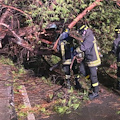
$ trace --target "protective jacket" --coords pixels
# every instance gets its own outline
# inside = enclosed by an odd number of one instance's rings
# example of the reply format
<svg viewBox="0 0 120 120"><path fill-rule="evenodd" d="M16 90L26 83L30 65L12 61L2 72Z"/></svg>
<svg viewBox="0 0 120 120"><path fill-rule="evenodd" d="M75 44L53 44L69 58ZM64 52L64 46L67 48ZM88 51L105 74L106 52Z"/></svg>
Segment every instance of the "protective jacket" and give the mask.
<svg viewBox="0 0 120 120"><path fill-rule="evenodd" d="M61 53L63 64L64 65L70 65L71 63L71 43L69 43L73 40L72 39L69 35L68 33L64 32L63 32L60 38L57 49L59 49L57 50Z"/></svg>
<svg viewBox="0 0 120 120"><path fill-rule="evenodd" d="M92 67L97 66L101 64L101 62L97 47L96 40L94 36L92 31L89 29L87 29L86 33L83 37L83 42L81 44L80 49L84 52L85 58L86 61L89 67Z"/></svg>
<svg viewBox="0 0 120 120"><path fill-rule="evenodd" d="M113 45L112 52L116 55L118 64L119 67L120 65L120 32L115 40L114 39Z"/></svg>

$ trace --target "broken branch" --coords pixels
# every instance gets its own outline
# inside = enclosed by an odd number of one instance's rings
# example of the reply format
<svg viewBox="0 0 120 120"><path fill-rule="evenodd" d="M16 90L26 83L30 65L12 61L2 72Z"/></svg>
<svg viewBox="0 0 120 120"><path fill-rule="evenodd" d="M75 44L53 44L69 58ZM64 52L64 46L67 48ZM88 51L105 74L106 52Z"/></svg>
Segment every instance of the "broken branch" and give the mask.
<svg viewBox="0 0 120 120"><path fill-rule="evenodd" d="M14 32L16 31L13 31L13 30L9 28L9 25L2 23L0 23L0 25L4 26L5 27L9 30L10 30L14 37L17 38L17 41L16 41L12 39L14 42L21 46L26 48L27 49L31 51L33 51L33 50L32 46L25 41Z"/></svg>

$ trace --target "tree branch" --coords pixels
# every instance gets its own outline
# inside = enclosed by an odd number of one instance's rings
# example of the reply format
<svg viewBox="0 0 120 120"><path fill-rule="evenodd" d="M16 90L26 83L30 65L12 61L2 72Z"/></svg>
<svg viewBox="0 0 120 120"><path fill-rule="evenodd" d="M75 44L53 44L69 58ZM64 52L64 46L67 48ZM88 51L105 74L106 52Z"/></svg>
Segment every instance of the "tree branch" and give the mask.
<svg viewBox="0 0 120 120"><path fill-rule="evenodd" d="M101 3L99 2L104 0L97 0L94 2L81 13L68 25L69 30L70 29L81 19L91 10L96 6L100 4ZM60 39L60 36L56 41L53 47L53 50L56 51L57 45Z"/></svg>
<svg viewBox="0 0 120 120"><path fill-rule="evenodd" d="M23 11L17 8L10 6L9 6L2 4L3 7L6 7L10 9L13 9L20 12L24 14L32 21L33 21L31 17Z"/></svg>
<svg viewBox="0 0 120 120"><path fill-rule="evenodd" d="M104 0L97 0L94 2L81 13L68 25L69 30L70 29L80 20L89 12L91 11L89 10L91 10L98 5L100 5L100 2Z"/></svg>
<svg viewBox="0 0 120 120"><path fill-rule="evenodd" d="M33 51L33 50L32 46L25 41L14 32L16 31L13 31L13 30L9 28L9 25L2 23L0 23L0 25L4 26L5 27L9 30L10 30L10 31L17 40L16 42L13 38L12 40L19 45L31 51Z"/></svg>

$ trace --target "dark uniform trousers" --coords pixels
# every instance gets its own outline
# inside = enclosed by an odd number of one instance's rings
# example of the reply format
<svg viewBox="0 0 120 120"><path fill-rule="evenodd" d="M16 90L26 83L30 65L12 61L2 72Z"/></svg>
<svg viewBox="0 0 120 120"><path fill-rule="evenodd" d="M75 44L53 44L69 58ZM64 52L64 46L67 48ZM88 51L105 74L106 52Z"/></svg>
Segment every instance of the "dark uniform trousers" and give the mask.
<svg viewBox="0 0 120 120"><path fill-rule="evenodd" d="M79 73L79 69L78 64L76 59L75 59L72 67L73 73L75 80L78 80L80 76L78 75ZM66 81L68 79L70 79L71 75L70 65L72 64L69 65L63 65L63 69L66 77Z"/></svg>
<svg viewBox="0 0 120 120"><path fill-rule="evenodd" d="M63 68L65 74L65 78L67 83L70 84L71 72L70 68L72 60L74 56L74 50L72 42L73 42L73 38L69 37L68 33L65 33L64 31L63 36L59 42L58 47L60 52L62 56ZM77 81L79 78L78 74L79 68L77 65L77 61L75 60L72 67L73 72L76 84L77 83L79 83Z"/></svg>
<svg viewBox="0 0 120 120"><path fill-rule="evenodd" d="M97 67L96 66L94 67L88 67L83 60L80 65L80 73L86 77L90 75L91 85L92 88L93 86L93 92L97 93L98 92L99 92L98 86L98 82L97 71Z"/></svg>

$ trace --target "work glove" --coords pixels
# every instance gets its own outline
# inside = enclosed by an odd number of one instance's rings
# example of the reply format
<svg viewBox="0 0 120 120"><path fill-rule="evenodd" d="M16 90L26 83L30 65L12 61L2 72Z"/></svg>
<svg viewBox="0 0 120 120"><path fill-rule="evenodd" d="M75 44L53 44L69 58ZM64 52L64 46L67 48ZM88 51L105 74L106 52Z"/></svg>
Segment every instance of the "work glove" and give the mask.
<svg viewBox="0 0 120 120"><path fill-rule="evenodd" d="M76 56L77 62L80 63L84 58L84 52L79 49L81 48L77 47L74 51L74 56Z"/></svg>
<svg viewBox="0 0 120 120"><path fill-rule="evenodd" d="M83 50L82 52L78 46L74 51L74 56L83 57L83 54L82 56L83 52Z"/></svg>

